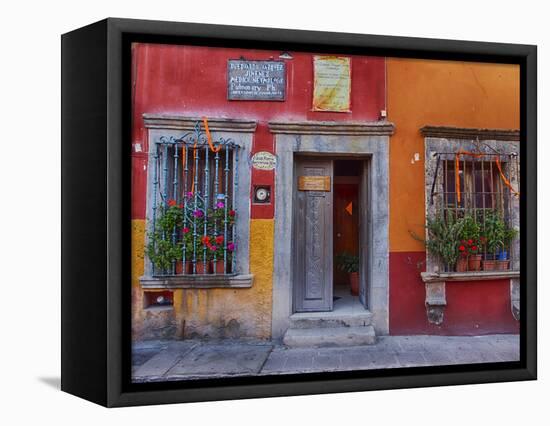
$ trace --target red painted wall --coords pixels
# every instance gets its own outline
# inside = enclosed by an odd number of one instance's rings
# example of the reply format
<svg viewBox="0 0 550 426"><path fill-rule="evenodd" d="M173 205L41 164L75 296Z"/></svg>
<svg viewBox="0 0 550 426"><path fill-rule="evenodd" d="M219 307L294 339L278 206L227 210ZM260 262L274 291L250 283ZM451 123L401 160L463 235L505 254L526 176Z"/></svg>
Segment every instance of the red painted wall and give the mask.
<svg viewBox="0 0 550 426"><path fill-rule="evenodd" d="M374 121L378 119L380 111L385 109L385 59L376 57L352 56L351 72L352 76L351 113L312 112L313 53L291 52L293 59L287 61L287 88L285 101L227 101L227 59L238 59L242 57L251 60L277 59L281 52L259 50L144 44L134 44L133 49L132 85L133 131L134 153L136 144L140 144L143 152L147 152L146 132L142 118L142 113L161 113L191 116L224 117L254 119L259 123L254 137L253 152L264 151L274 152L274 136L268 131L267 122L272 120L359 121ZM133 201L132 218L143 219L145 215L146 172L143 161L139 155L133 162ZM274 172L252 170L252 185L264 184L271 185L274 191ZM269 205L252 205L252 218L273 218L274 204Z"/></svg>
<svg viewBox="0 0 550 426"><path fill-rule="evenodd" d="M439 326L435 326L427 321L425 306L425 289L424 284L420 277L420 272L425 270L425 252L390 252L390 334L404 335L413 334L466 335L479 335L497 333L519 333L519 324L512 316L510 304L510 280L479 281L471 282L455 282L446 284L446 294L447 306L445 310L443 323Z"/></svg>

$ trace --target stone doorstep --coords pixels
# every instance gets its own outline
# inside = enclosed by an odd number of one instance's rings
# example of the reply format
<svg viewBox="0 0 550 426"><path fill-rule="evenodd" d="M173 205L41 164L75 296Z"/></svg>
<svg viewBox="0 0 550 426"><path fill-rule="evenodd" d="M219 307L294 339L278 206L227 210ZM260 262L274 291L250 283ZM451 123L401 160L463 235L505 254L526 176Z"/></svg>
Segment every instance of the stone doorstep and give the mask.
<svg viewBox="0 0 550 426"><path fill-rule="evenodd" d="M365 327L371 325L372 318L373 314L367 310L359 314L336 314L332 312L296 313L290 316L290 329L302 329L325 328L350 327Z"/></svg>
<svg viewBox="0 0 550 426"><path fill-rule="evenodd" d="M335 347L368 345L376 343L376 337L374 328L370 325L366 326L311 328L289 328L285 334L283 341L285 345L292 348L301 347Z"/></svg>

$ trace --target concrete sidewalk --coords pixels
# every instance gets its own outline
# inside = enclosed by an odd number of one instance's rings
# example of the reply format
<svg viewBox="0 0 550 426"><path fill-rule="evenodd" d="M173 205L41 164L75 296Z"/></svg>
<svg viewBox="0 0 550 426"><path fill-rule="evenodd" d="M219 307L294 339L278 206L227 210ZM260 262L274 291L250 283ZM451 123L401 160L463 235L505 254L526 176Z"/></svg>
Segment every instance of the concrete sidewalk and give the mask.
<svg viewBox="0 0 550 426"><path fill-rule="evenodd" d="M519 360L519 335L494 335L465 337L431 336L419 336L381 336L375 345L351 347L306 348L290 349L272 342L258 341L237 341L233 340L215 341L188 340L182 341L150 341L135 343L133 347L133 381L138 382L164 381L237 376L264 375L408 367L420 366L443 365L513 361Z"/></svg>

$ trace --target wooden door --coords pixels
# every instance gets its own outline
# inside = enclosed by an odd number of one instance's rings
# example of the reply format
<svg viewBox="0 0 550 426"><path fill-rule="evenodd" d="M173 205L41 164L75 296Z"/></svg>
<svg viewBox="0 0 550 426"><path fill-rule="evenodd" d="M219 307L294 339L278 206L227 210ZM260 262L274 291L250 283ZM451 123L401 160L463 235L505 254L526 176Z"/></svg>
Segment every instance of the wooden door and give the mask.
<svg viewBox="0 0 550 426"><path fill-rule="evenodd" d="M332 311L333 297L333 288L332 284L333 272L332 258L333 252L332 225L332 210L333 164L332 160L304 159L298 159L296 163L294 184L295 198L293 235L294 251L293 279L294 295L294 308L295 312L318 311Z"/></svg>
<svg viewBox="0 0 550 426"><path fill-rule="evenodd" d="M359 275L359 298L362 304L367 308L368 286L369 269L370 267L369 239L371 234L371 220L369 200L370 200L369 186L370 182L369 169L369 163L364 160L360 177L359 190Z"/></svg>

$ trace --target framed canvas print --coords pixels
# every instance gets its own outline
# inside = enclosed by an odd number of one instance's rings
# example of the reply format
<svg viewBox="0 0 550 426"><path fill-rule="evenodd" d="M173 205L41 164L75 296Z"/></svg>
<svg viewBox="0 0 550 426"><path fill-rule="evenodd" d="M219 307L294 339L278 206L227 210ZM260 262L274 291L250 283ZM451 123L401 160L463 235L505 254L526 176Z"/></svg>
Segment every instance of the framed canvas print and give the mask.
<svg viewBox="0 0 550 426"><path fill-rule="evenodd" d="M436 40L116 19L107 19L62 36L62 390L107 406L116 406L536 379L536 46Z"/></svg>

